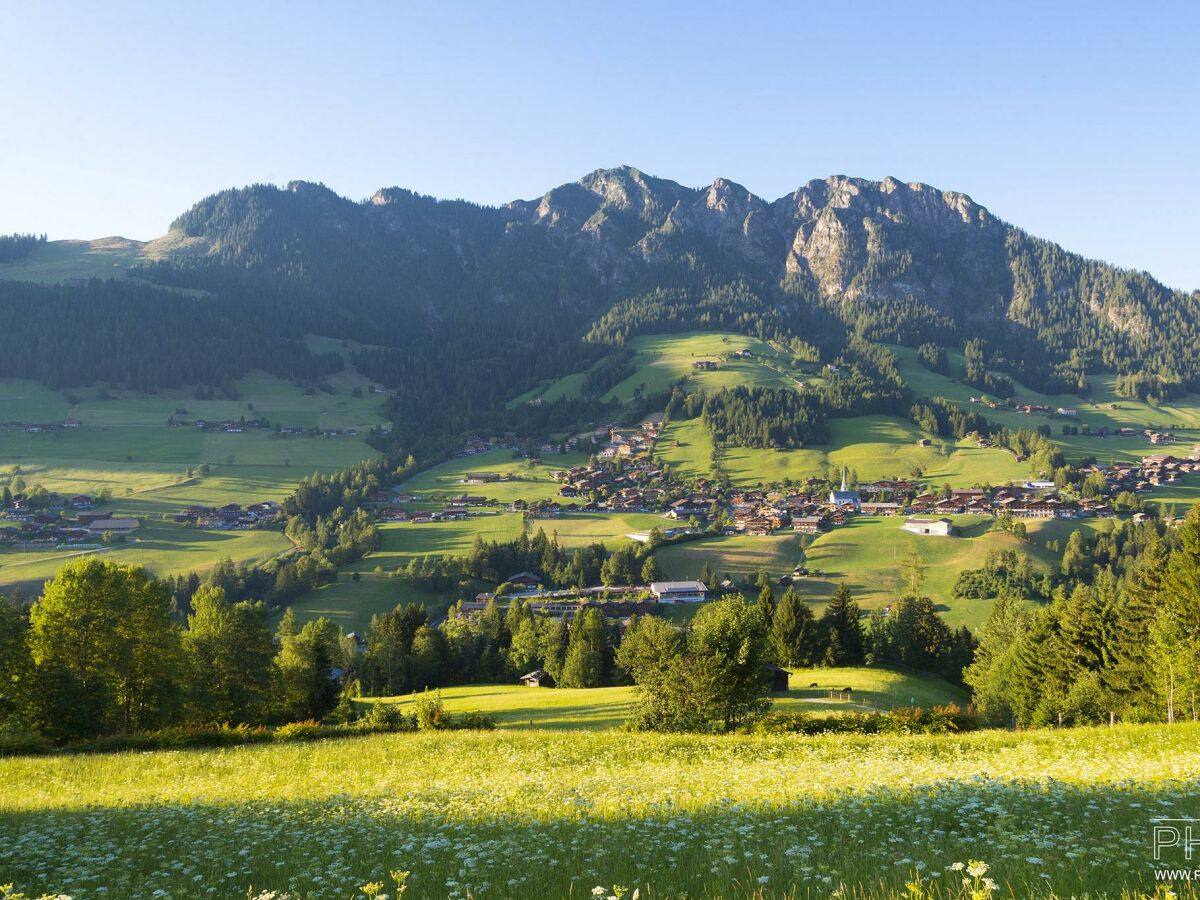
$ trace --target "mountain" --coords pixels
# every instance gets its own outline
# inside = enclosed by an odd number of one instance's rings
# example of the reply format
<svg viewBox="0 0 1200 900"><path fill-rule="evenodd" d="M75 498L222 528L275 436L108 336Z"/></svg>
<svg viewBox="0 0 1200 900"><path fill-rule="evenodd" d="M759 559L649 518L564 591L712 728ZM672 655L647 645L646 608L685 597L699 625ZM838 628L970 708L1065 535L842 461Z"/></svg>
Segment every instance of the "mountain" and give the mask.
<svg viewBox="0 0 1200 900"><path fill-rule="evenodd" d="M128 331L124 363L76 364L65 379L33 361L18 339L0 340L3 373L67 383L92 377L152 384L235 376L252 367L267 367L289 377L316 378L339 362L314 358L302 344L307 332L354 339L375 346L358 361L373 377L412 396L414 414L425 407L416 398L448 391L457 407L493 407L541 378L587 368L637 332L721 327L807 342L821 358L872 355L862 348L878 342L968 344L984 364L1046 389L1084 389L1087 372L1113 370L1152 380L1157 389L1200 387L1200 293L1174 292L1147 275L1088 260L998 219L965 194L889 178L879 181L839 176L809 182L772 202L723 177L696 189L623 167L596 171L536 198L494 207L435 199L393 186L357 203L309 181L228 190L203 199L173 222L167 236L148 245L131 283L34 289L0 281L0 308L11 321L70 335L81 308L90 334ZM79 353L83 342L41 338L42 354ZM155 334L172 359L137 337L139 330ZM190 322L186 345L172 327L172 320ZM81 300L86 291L97 292L98 303ZM450 359L464 374L448 374Z"/></svg>

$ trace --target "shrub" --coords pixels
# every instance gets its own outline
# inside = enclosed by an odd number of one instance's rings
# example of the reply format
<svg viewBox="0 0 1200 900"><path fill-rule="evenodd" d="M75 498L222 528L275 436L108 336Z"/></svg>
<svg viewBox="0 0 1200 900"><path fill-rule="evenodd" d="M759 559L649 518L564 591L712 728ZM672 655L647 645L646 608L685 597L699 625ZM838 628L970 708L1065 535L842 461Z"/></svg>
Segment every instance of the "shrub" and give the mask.
<svg viewBox="0 0 1200 900"><path fill-rule="evenodd" d="M460 730L494 730L496 726L495 719L489 714L478 712L468 712L452 717L447 717L449 723L444 727Z"/></svg>
<svg viewBox="0 0 1200 900"><path fill-rule="evenodd" d="M415 702L415 714L417 729L421 731L430 730L435 730L445 727L445 713L443 701L439 690L431 693L427 690L418 697Z"/></svg>
<svg viewBox="0 0 1200 900"><path fill-rule="evenodd" d="M363 730L384 732L417 730L417 721L415 715L405 713L399 706L389 703L371 703L366 713L359 718L355 724Z"/></svg>
<svg viewBox="0 0 1200 900"><path fill-rule="evenodd" d="M52 748L51 742L43 736L35 733L14 733L12 734L0 734L0 756L37 755L48 753Z"/></svg>
<svg viewBox="0 0 1200 900"><path fill-rule="evenodd" d="M273 739L278 742L316 739L327 735L327 729L314 719L286 724L276 728L272 735Z"/></svg>

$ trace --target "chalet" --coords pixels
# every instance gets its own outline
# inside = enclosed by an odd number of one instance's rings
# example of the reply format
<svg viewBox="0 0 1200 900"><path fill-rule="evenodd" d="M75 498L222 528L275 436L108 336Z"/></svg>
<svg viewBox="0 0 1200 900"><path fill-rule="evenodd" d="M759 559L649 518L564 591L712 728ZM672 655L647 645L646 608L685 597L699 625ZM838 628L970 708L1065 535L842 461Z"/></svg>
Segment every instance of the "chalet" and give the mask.
<svg viewBox="0 0 1200 900"><path fill-rule="evenodd" d="M1057 407L1056 412L1059 416L1072 417L1078 416L1075 408L1063 407Z"/></svg>
<svg viewBox="0 0 1200 900"><path fill-rule="evenodd" d="M893 516L898 514L901 509L901 504L893 502L861 502L859 510L863 515L886 516Z"/></svg>
<svg viewBox="0 0 1200 900"><path fill-rule="evenodd" d="M911 517L905 521L902 527L907 532L920 535L929 535L950 536L953 532L953 522L947 518L933 518Z"/></svg>
<svg viewBox="0 0 1200 900"><path fill-rule="evenodd" d="M94 509L95 505L94 499L87 495L78 495L71 498L69 502L71 509L76 510L87 510Z"/></svg>
<svg viewBox="0 0 1200 900"><path fill-rule="evenodd" d="M707 588L701 581L663 581L650 584L650 593L658 603L695 602L703 602L707 597Z"/></svg>
<svg viewBox="0 0 1200 900"><path fill-rule="evenodd" d="M537 669L520 677L520 681L524 686L531 687L544 687L551 688L555 686L554 679L546 672L542 669Z"/></svg>
<svg viewBox="0 0 1200 900"><path fill-rule="evenodd" d="M717 367L717 363L710 360L698 360L693 363L693 367L701 371L715 370Z"/></svg>
<svg viewBox="0 0 1200 900"><path fill-rule="evenodd" d="M487 472L477 472L473 473L469 473L462 478L462 483L467 484L480 484L501 482L502 477L499 473Z"/></svg>
<svg viewBox="0 0 1200 900"><path fill-rule="evenodd" d="M542 584L542 578L535 573L527 571L522 571L510 576L505 583L526 587L535 587Z"/></svg>
<svg viewBox="0 0 1200 900"><path fill-rule="evenodd" d="M818 534L824 521L821 516L801 516L793 518L792 523L793 531L808 534Z"/></svg>

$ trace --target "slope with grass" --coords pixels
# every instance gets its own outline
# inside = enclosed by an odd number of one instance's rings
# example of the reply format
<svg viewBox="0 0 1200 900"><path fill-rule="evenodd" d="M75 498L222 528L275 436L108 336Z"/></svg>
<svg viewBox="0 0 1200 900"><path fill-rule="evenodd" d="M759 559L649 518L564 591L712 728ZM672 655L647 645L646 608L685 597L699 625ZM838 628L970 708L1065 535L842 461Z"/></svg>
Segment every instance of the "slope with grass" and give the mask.
<svg viewBox="0 0 1200 900"><path fill-rule="evenodd" d="M587 689L553 688L531 688L516 684L470 685L443 689L438 692L449 712L481 711L494 717L499 728L573 731L621 728L629 718L637 698L637 688L625 686ZM952 703L965 706L969 698L964 690L937 677L902 672L886 668L852 667L836 668L793 669L788 693L772 694L771 711L780 713L857 711L866 708L886 709L911 705L927 707ZM362 704L391 703L410 710L419 694L364 700ZM842 691L850 687L854 701L828 698L827 691Z"/></svg>
<svg viewBox="0 0 1200 900"><path fill-rule="evenodd" d="M727 332L682 332L662 335L644 335L633 338L627 346L634 352L632 361L635 371L608 390L601 399L629 403L636 394L648 395L664 392L681 379L686 379L689 390L713 391L740 385L790 386L819 380L819 376L805 373L796 366L795 358L783 349L754 338ZM547 401L580 396L586 373L573 373L520 396L509 403L510 407L539 398ZM715 369L700 370L695 367L698 362L715 363ZM732 355L739 351L749 352L750 356L740 357Z"/></svg>
<svg viewBox="0 0 1200 900"><path fill-rule="evenodd" d="M1143 896L1156 891L1148 834L1152 817L1191 816L1200 800L1200 726L1189 724L933 736L694 736L575 731L426 732L228 749L0 759L0 782L22 786L0 794L0 872L20 890L87 896L243 896L273 889L301 896L358 896L371 881L395 895L389 872L404 872L409 897L580 897L618 884L653 897L915 896L905 883L920 880L924 896L962 896L960 863L979 859L1012 896Z"/></svg>
<svg viewBox="0 0 1200 900"><path fill-rule="evenodd" d="M893 602L901 593L901 566L910 548L918 550L927 565L922 593L934 599L947 622L952 626L967 625L973 628L985 621L991 606L990 601L959 599L953 596L953 585L962 570L981 566L990 551L1004 549L1032 550L1031 545L1013 536L991 531L991 520L976 516L954 516L961 537L916 536L901 529L903 519L896 517L857 517L844 526L819 536L807 550L807 566L817 574L796 580L796 587L805 598L824 602L841 583L847 585L862 608L875 609ZM1030 552L1036 561L1045 565L1045 556Z"/></svg>
<svg viewBox="0 0 1200 900"><path fill-rule="evenodd" d="M1089 374L1090 393L1086 399L1073 394L1042 394L1014 381L1014 402L1076 409L1077 415L1071 418L1024 414L1013 410L995 410L970 402L970 398L980 396L982 392L951 377L930 371L918 361L915 350L902 347L891 347L898 357L901 375L916 395L932 397L939 396L980 413L993 423L1015 429L1051 425L1053 439L1073 458L1096 456L1102 461L1138 459L1145 455L1171 451L1151 444L1143 437L1115 437L1063 436L1062 424L1118 429L1123 427L1164 429L1176 432L1183 446L1189 448L1200 439L1200 395L1190 394L1168 404L1158 405L1118 396L1114 391L1116 376L1112 373ZM962 355L951 350L948 354L950 372L957 373L962 365Z"/></svg>

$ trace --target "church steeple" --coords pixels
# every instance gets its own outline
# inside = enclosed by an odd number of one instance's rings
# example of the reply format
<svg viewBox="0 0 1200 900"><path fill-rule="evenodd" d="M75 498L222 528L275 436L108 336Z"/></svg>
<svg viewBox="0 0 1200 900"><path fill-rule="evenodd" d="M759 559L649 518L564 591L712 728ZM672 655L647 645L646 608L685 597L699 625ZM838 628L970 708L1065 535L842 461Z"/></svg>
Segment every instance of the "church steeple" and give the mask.
<svg viewBox="0 0 1200 900"><path fill-rule="evenodd" d="M844 465L843 468L841 486L841 491L845 493L848 489L846 477L846 468Z"/></svg>

